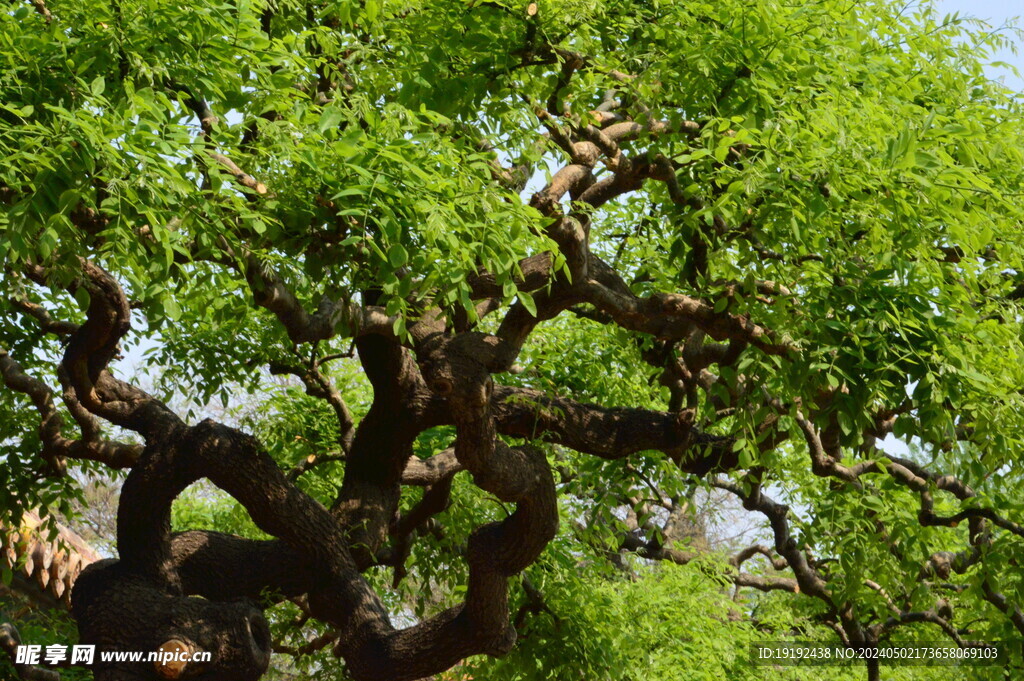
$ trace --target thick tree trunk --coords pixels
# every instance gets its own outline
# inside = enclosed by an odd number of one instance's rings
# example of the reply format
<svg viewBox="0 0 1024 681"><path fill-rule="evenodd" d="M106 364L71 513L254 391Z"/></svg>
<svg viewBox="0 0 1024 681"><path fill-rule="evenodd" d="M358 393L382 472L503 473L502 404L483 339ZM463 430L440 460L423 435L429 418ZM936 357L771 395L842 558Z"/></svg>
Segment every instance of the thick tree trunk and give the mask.
<svg viewBox="0 0 1024 681"><path fill-rule="evenodd" d="M271 651L270 630L262 612L249 601L217 602L195 597L169 595L125 568L119 561L107 560L91 565L79 578L73 593L73 614L78 622L81 643L96 645L97 651L93 670L96 681L156 681L171 678L202 679L212 681L253 681L260 678L268 667ZM210 661L191 662L177 667L147 660L142 662L104 662L99 655L104 652L142 652L147 656L171 642L179 642L190 653L209 652Z"/></svg>

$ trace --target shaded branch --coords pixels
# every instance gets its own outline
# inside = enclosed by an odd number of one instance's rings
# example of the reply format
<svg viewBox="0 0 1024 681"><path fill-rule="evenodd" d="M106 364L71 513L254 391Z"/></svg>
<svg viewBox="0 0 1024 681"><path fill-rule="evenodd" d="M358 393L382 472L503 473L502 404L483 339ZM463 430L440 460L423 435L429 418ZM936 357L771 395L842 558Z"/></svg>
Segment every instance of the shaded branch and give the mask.
<svg viewBox="0 0 1024 681"><path fill-rule="evenodd" d="M335 414L339 428L339 443L343 452L347 454L350 450L354 433L354 419L350 410L339 392L334 386L331 381L320 369L321 360L314 358L307 367L303 368L283 363L271 362L269 367L271 374L290 374L299 378L305 387L306 394L327 401Z"/></svg>
<svg viewBox="0 0 1024 681"><path fill-rule="evenodd" d="M57 671L44 669L45 668L24 664L16 663L16 654L18 646L21 645L21 639L17 629L11 623L2 623L0 627L0 646L10 658L19 677L23 681L60 681L61 677Z"/></svg>
<svg viewBox="0 0 1024 681"><path fill-rule="evenodd" d="M88 292L89 301L86 321L71 335L62 360L62 366L77 400L90 412L115 424L148 436L155 436L166 428L180 423L179 418L157 400L143 391L113 377L108 370L108 365L116 357L119 342L130 328L130 307L121 287L109 273L87 260L81 260L82 277L71 285L73 290L80 286Z"/></svg>
<svg viewBox="0 0 1024 681"><path fill-rule="evenodd" d="M256 304L272 312L282 324L292 342L298 344L330 339L336 335L341 326L345 335L353 338L372 333L393 335L394 318L387 316L381 308L363 307L345 300L331 301L325 297L321 301L315 313L309 313L291 290L273 270L253 255L248 255L245 275Z"/></svg>
<svg viewBox="0 0 1024 681"><path fill-rule="evenodd" d="M44 0L30 0L36 12L42 16L47 24L51 23L53 20L53 16L47 7Z"/></svg>
<svg viewBox="0 0 1024 681"><path fill-rule="evenodd" d="M663 451L685 472L702 475L712 470L730 470L738 464L737 454L732 451L732 438L705 434L692 425L692 411L664 412L633 408L611 408L585 404L564 398L556 398L535 390L495 385L493 405L496 429L502 434L556 443L577 451L609 459L618 459L643 450Z"/></svg>
<svg viewBox="0 0 1024 681"><path fill-rule="evenodd" d="M50 333L64 338L78 330L79 325L74 323L56 319L42 306L23 298L10 298L11 304L25 314L30 316L37 320L44 333Z"/></svg>
<svg viewBox="0 0 1024 681"><path fill-rule="evenodd" d="M116 469L121 469L133 466L143 448L137 445L102 440L94 423L87 421L83 430L84 440L72 440L62 435L64 422L54 403L52 390L43 382L31 376L5 351L0 348L0 376L8 389L25 394L30 398L40 416L39 432L42 445L41 456L46 463L51 474L63 475L67 469L66 458L98 461ZM72 399L67 403L70 409L75 413L77 403Z"/></svg>

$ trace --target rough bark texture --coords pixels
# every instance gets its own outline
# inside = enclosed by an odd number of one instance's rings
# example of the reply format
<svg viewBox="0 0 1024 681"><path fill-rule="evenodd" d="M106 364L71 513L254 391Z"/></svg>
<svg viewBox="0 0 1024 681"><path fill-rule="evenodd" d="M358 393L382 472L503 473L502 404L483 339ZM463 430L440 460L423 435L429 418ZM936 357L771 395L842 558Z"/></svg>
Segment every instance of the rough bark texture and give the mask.
<svg viewBox="0 0 1024 681"><path fill-rule="evenodd" d="M784 258L760 245L754 226L756 203L732 225L679 184L693 169L642 144L667 137L703 151L721 112L702 121L662 120L640 101L621 103L614 92L585 117L563 108L563 94L578 71L596 68L588 57L541 43L535 25L518 57L561 69L546 108L534 109L545 151L561 154L565 163L528 202L540 215L533 225L552 250L521 259L513 282L519 295L487 334L469 320L497 314L511 295L489 271L465 272L470 304L442 310L417 290L401 320L377 304L381 291L326 295L312 308L262 256L278 247L242 227L212 244L181 243L159 256L182 260L188 271L218 267L238 282L298 350L315 349L309 365L271 364L271 372L296 375L310 395L327 401L339 423L339 451L283 471L254 436L219 422L187 423L159 400L118 377L108 368L130 328L133 307L117 279L92 260L81 258L71 281L37 262L18 262L18 279L83 301L84 323L66 323L26 298L14 304L42 333L59 336L65 347L57 372L62 398L82 437L68 437L51 388L0 347L0 377L5 388L26 395L38 415L43 473L66 475L68 459L90 460L129 471L121 495L117 527L119 559L93 562L76 582L70 599L83 642L105 651L153 651L171 642L212 654L212 662L184 665L179 678L256 681L267 669L272 643L262 608L284 598L301 600L309 615L331 626L329 641L356 681L413 681L446 670L470 654L505 655L518 636L509 608L508 581L535 561L558 531L558 490L543 443L614 461L645 451L662 452L682 474L704 477L766 520L774 542L740 551L729 563L735 586L799 593L817 600L827 622L849 646L871 646L904 622L931 622L957 641L949 614L894 606L887 621L864 620L851 600L837 602L828 567L794 539L790 508L766 495L763 467L741 463L741 453L768 452L789 438L805 441L812 475L860 490L864 476L882 473L919 496L921 526L969 524L969 548L960 554L934 555L918 580L964 572L992 545L992 528L1024 537L1022 526L972 502L976 494L964 482L895 457L845 465L834 402L843 390L783 404L742 370L741 358L770 359L781 371L806 348L755 318L760 307L734 304L743 286L759 304L765 296L794 297L791 290L772 281L722 282L709 278L708 248L750 249L771 260ZM671 394L667 410L595 405L538 390L501 385L538 324L571 313L637 338L641 357ZM397 628L363 572L384 565L403 578L411 540L448 506L454 476L462 474L507 507L507 517L475 528L461 554L469 569L463 601L408 628ZM686 293L653 290L590 248L591 222L600 206L656 183L672 211L703 212L684 246L690 260L678 275ZM671 545L686 534L686 503L651 488L653 500L619 499L627 513L625 533L613 551L684 564L697 554ZM255 524L274 539L257 541L209 531L171 534L171 505L184 489L202 478L210 481L243 505ZM373 392L372 406L358 424L316 360L316 343L349 337ZM200 173L208 184L210 167L223 167L254 203L269 189L213 146L217 116L197 92L158 82L199 121ZM325 460L345 461L343 482L331 503L322 504L303 492L295 479ZM866 447L891 432L902 405L873 405L857 422ZM111 220L90 207L72 209L68 218L96 254ZM155 681L161 677L152 664L95 667L96 681ZM438 425L452 428L455 438L427 460L413 456L417 438ZM982 595L1024 634L1022 610L986 577ZM25 573L65 599L74 568L50 567ZM534 168L503 169L496 161L489 166L497 183L520 189ZM739 406L756 414L754 426L716 435ZM139 436L141 444L108 441L99 430L100 420ZM760 556L786 576L745 575L742 564ZM951 516L938 515L932 495L939 489L964 504ZM741 168L746 148L727 142L716 162ZM341 258L335 240L311 229L308 246ZM402 487L424 487L419 504L399 515ZM23 551L45 565L49 547L36 543ZM152 245L153 228L137 229L142 251ZM659 507L665 524L657 526L643 504ZM710 206L724 188L711 183L705 198ZM606 75L619 84L634 77L614 71ZM415 280L402 266L387 276ZM325 98L338 87L327 83L317 93ZM0 199L21 190L0 186ZM821 255L793 255L817 263Z"/></svg>
<svg viewBox="0 0 1024 681"><path fill-rule="evenodd" d="M311 615L336 627L335 649L359 681L419 679L450 667L471 654L506 654L516 639L509 612L507 581L535 560L558 529L555 482L544 454L528 444L509 446L498 435L532 439L542 430L544 439L604 457L621 457L642 449L663 449L685 469L701 473L732 462L730 451L695 430L689 414L601 408L494 385L492 374L512 368L523 332L507 328L504 337L471 332L453 334L428 315L412 329L414 342L408 348L388 333L360 333L355 344L374 391L373 404L346 445L344 482L330 510L300 491L250 435L209 420L190 427L151 396L112 376L106 368L128 326L129 306L116 280L97 266L83 260L81 277L71 284L91 293L86 323L71 330L62 366L69 392L84 410L142 435L146 445L135 451L121 494L117 531L120 559L95 562L79 578L71 598L82 641L105 651L155 650L171 641L213 654L213 662L184 665L181 678L256 680L265 672L272 644L260 607L283 597L306 597ZM470 579L463 602L412 627L396 630L379 598L360 573L383 560L402 572L411 533L446 506L453 474L468 471L475 484L516 509L506 519L476 528L465 550ZM257 525L276 540L252 541L213 532L170 533L170 505L185 488L202 477L212 481L244 505ZM422 430L447 423L455 428L455 446L425 461L412 457L412 444ZM152 664L121 664L95 668L97 680L159 678ZM43 415L50 409L45 386L31 383L10 360L5 379L25 391L36 390ZM422 485L428 489L421 504L396 522L401 485ZM302 317L284 316L285 324L302 324ZM476 285L487 291L485 274ZM325 388L325 399L338 398Z"/></svg>

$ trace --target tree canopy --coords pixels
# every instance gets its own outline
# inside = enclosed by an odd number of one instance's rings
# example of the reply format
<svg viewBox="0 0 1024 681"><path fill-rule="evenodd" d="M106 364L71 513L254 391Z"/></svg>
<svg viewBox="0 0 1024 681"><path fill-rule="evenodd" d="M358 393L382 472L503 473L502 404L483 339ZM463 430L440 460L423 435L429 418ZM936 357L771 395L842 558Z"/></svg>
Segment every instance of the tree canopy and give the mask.
<svg viewBox="0 0 1024 681"><path fill-rule="evenodd" d="M876 1L464 0L240 0L192 2L30 0L0 12L0 376L0 523L15 527L26 510L74 517L91 476L122 476L114 558L91 564L76 582L71 601L80 640L110 651L156 650L171 640L213 658L175 672L194 679L325 678L389 681L468 675L491 679L757 679L746 644L797 637L870 648L892 641L1010 641L1024 638L1024 467L1024 113L1020 97L986 75L987 56L1014 36L923 5ZM1024 666L1017 644L1000 667L943 670L934 678L1014 678ZM95 681L162 678L151 664L95 664ZM878 662L835 670L834 678L881 678ZM799 668L774 668L772 678L818 678ZM730 541L728 528L753 521L754 530ZM891 678L926 678L912 669L893 669Z"/></svg>

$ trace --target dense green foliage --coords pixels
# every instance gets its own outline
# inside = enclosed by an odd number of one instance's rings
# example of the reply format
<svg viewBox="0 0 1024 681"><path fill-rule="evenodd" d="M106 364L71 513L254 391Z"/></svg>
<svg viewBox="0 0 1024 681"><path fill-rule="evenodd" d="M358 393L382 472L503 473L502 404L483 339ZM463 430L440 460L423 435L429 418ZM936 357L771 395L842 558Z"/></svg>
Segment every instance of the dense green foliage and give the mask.
<svg viewBox="0 0 1024 681"><path fill-rule="evenodd" d="M42 0L8 6L0 20L0 351L60 394L57 366L68 341L27 310L40 306L56 319L83 322L90 294L73 283L85 258L113 273L132 302L133 324L113 373L152 392L192 420L211 415L254 433L286 472L312 457L333 457L344 434L332 406L297 379L317 360L359 424L373 398L350 344L361 331L354 314L336 314L329 336L306 343L264 296L277 282L309 313L334 301L379 307L392 334L415 350L414 324L435 310L455 327L496 334L509 307L543 318L499 384L602 406L680 413L736 457L706 477L680 470L701 451L646 450L621 456L592 456L541 430L532 435L555 469L561 504L560 534L512 587L512 613L524 609L520 642L506 659L469 658L464 669L485 679L762 679L746 658L749 643L791 637L837 641L830 624L852 631L906 618L881 633L899 640L1006 640L1024 638L1024 467L1024 108L1019 97L985 76L986 54L1007 39L958 17L890 2L594 0L426 2L419 0L244 0L195 2ZM451 505L413 541L404 581L382 566L365 573L397 617L410 623L460 601L466 590L465 544L473 529L512 511L463 472L454 479ZM0 401L0 523L31 507L71 515L82 479L105 470L100 461L68 459L69 475L47 463L37 404L6 375ZM554 232L563 211L585 226L589 252L618 273L632 301L666 303L633 311L584 295L556 309L559 286L572 287L573 256ZM787 530L825 589L735 587L741 573L768 580L805 578L759 559L731 566L728 558L753 541L773 547L779 536L750 496L760 491L790 508ZM175 502L174 530L203 528L262 538L242 507L211 487L197 487ZM556 195L557 212L539 197L584 141L600 151L595 181L624 178L610 201L587 205ZM308 655L277 656L268 678L345 678L328 645ZM296 649L329 629L286 601L269 613L279 644ZM338 458L297 475L298 487L330 507L342 483L346 464ZM1017 678L1023 665L1020 646L1011 649L1013 670L893 670L888 679ZM423 431L414 452L424 459L452 444L452 426ZM542 285L526 286L520 262L550 250L552 272ZM700 302L703 317L672 327L670 294ZM671 533L673 512L700 528L715 517L711 504L724 504L718 532ZM729 343L729 354L680 374L710 339ZM608 144L596 131L625 120L640 123L640 132ZM748 512L757 526L738 540L727 529ZM414 509L424 489L406 486L399 510ZM782 670L773 679L818 679L817 670ZM474 277L487 271L498 293L481 296ZM828 669L833 679L862 678L863 668ZM635 178L615 162L615 151L632 160ZM67 437L77 418L60 402ZM682 561L661 548L701 554ZM956 618L938 613L943 598Z"/></svg>

